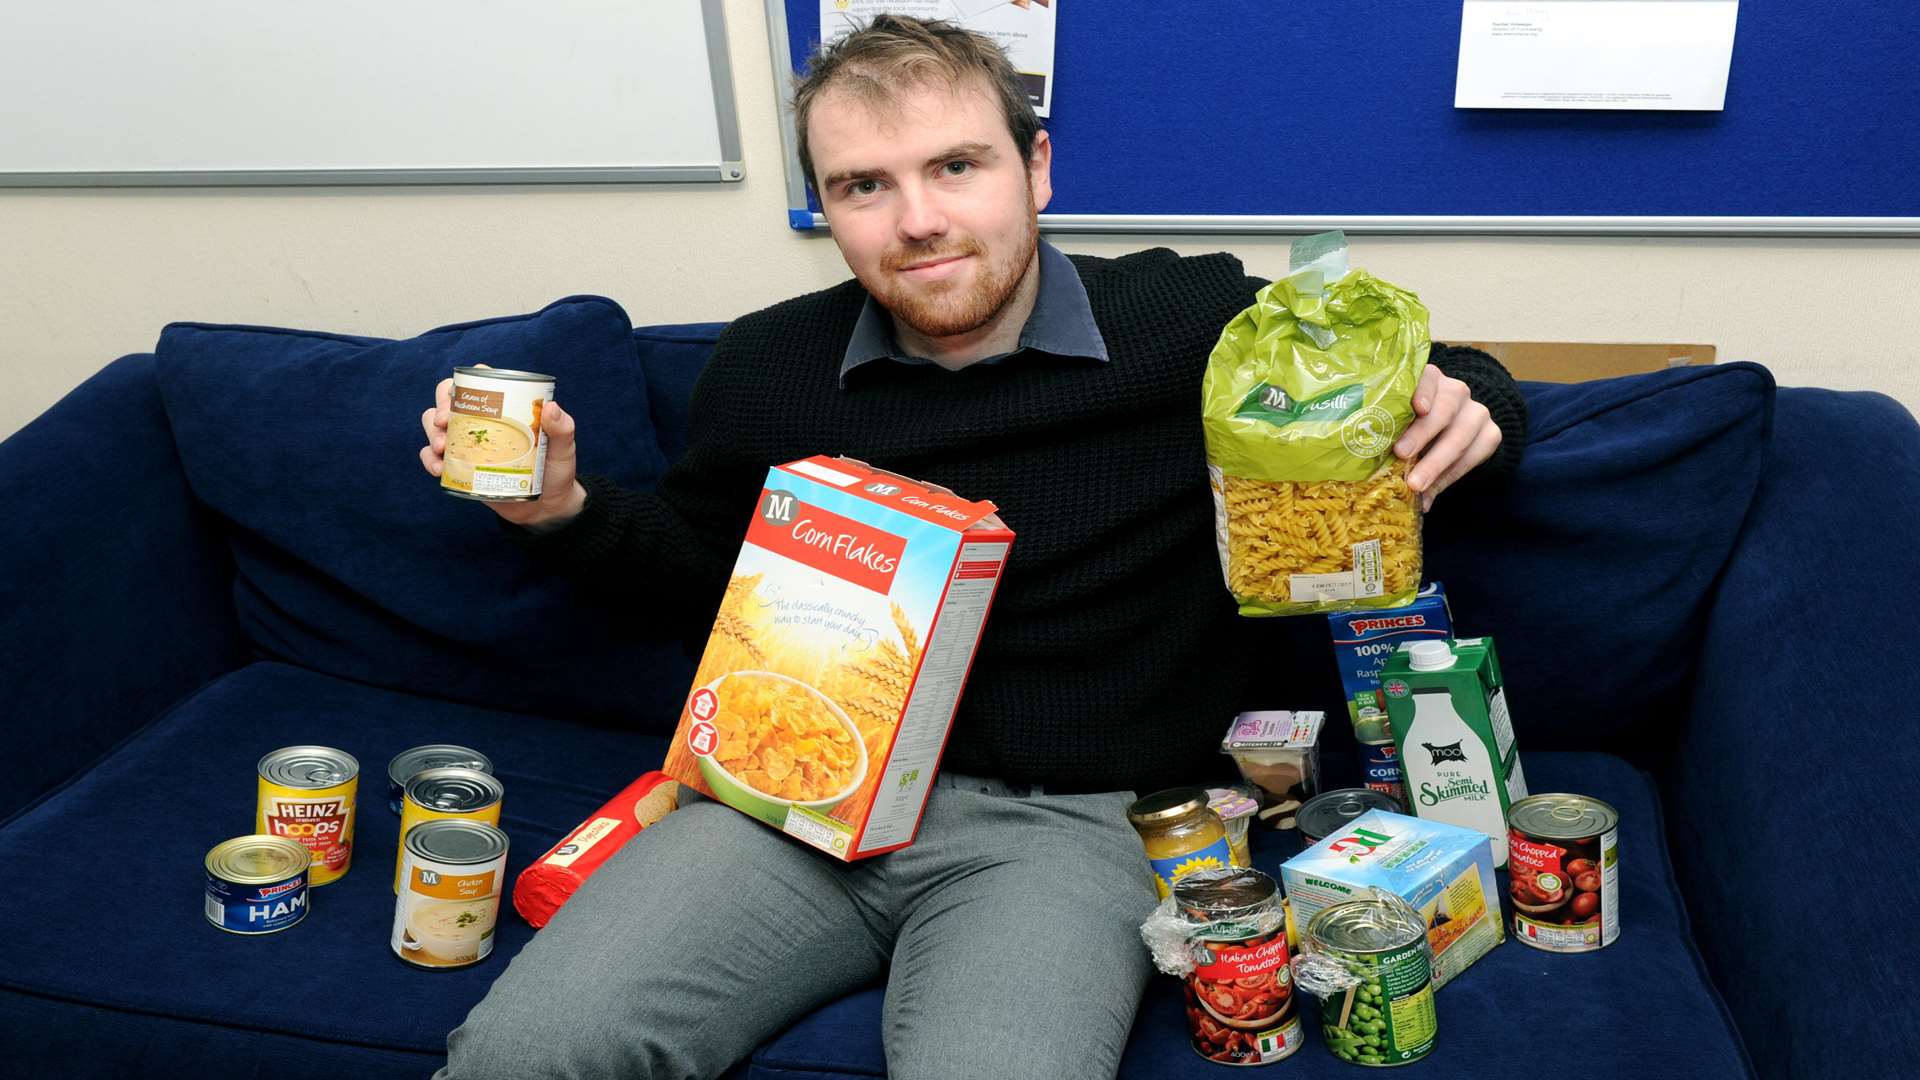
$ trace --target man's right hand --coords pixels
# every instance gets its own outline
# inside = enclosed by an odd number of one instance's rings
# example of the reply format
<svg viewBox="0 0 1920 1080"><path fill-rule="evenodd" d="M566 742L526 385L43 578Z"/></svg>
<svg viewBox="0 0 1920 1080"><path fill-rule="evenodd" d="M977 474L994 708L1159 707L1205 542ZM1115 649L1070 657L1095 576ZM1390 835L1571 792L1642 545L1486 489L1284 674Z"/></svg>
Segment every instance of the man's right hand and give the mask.
<svg viewBox="0 0 1920 1080"><path fill-rule="evenodd" d="M588 495L576 476L576 423L556 402L547 402L540 411L540 425L547 438L542 495L535 501L487 501L487 505L508 522L537 531L552 531L576 518L584 506ZM436 405L424 411L421 418L427 442L419 454L426 472L438 479L444 470L452 385L452 378L441 380L436 389Z"/></svg>

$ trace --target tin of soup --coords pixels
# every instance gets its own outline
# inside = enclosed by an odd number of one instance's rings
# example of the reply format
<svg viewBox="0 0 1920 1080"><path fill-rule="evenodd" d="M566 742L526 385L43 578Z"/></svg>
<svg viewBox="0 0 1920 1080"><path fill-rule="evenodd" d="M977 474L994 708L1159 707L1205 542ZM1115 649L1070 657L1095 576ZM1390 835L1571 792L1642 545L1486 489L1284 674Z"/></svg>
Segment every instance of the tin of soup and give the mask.
<svg viewBox="0 0 1920 1080"><path fill-rule="evenodd" d="M529 372L477 367L455 367L441 485L450 495L487 501L526 501L541 495L547 440L541 424L542 410L553 398L555 383L553 376Z"/></svg>
<svg viewBox="0 0 1920 1080"><path fill-rule="evenodd" d="M389 804L391 813L401 814L406 783L415 775L428 769L448 767L472 768L489 774L493 772L492 762L484 754L466 747L450 744L431 744L412 748L397 755L391 760L388 771L389 783Z"/></svg>
<svg viewBox="0 0 1920 1080"><path fill-rule="evenodd" d="M398 892L391 942L395 954L409 963L428 968L456 968L478 963L492 952L509 847L507 835L492 825L473 820L442 819L424 822L406 834L401 852L405 887Z"/></svg>
<svg viewBox="0 0 1920 1080"><path fill-rule="evenodd" d="M1311 847L1368 811L1378 809L1396 813L1402 812L1402 805L1391 796L1371 788L1348 788L1324 792L1310 799L1299 811L1296 817L1296 826L1305 847Z"/></svg>
<svg viewBox="0 0 1920 1080"><path fill-rule="evenodd" d="M1197 964L1186 980L1185 997L1193 1050L1210 1061L1243 1066L1270 1064L1293 1054L1303 1042L1302 1024L1296 1011L1284 918L1277 884L1270 876L1250 868L1199 871L1184 877L1172 887L1173 900L1190 924L1205 925L1188 939Z"/></svg>
<svg viewBox="0 0 1920 1080"><path fill-rule="evenodd" d="M1426 1057L1433 1048L1437 1027L1429 954L1423 924L1382 901L1363 898L1326 907L1309 920L1304 932L1304 950L1342 960L1360 982L1321 1002L1323 1030L1329 1050L1346 1062L1371 1066L1401 1065Z"/></svg>
<svg viewBox="0 0 1920 1080"><path fill-rule="evenodd" d="M1516 939L1545 951L1572 953L1598 950L1615 941L1619 935L1618 914L1619 872L1617 864L1618 812L1600 800L1573 794L1540 794L1514 802L1508 813L1510 894L1515 910L1513 928Z"/></svg>
<svg viewBox="0 0 1920 1080"><path fill-rule="evenodd" d="M253 834L228 840L212 848L204 860L207 882L204 911L208 921L231 933L252 935L274 933L299 923L308 913L307 890L311 852L293 839Z"/></svg>
<svg viewBox="0 0 1920 1080"><path fill-rule="evenodd" d="M437 819L467 819L495 826L499 825L504 788L499 780L488 773L469 768L446 767L421 771L408 780L404 793L399 835L401 843L396 859L394 890L397 894L401 890L406 839L413 828L424 822Z"/></svg>
<svg viewBox="0 0 1920 1080"><path fill-rule="evenodd" d="M350 867L359 766L355 757L335 748L308 745L287 747L269 753L259 760L256 833L295 840L311 851L310 885L326 885L345 875Z"/></svg>

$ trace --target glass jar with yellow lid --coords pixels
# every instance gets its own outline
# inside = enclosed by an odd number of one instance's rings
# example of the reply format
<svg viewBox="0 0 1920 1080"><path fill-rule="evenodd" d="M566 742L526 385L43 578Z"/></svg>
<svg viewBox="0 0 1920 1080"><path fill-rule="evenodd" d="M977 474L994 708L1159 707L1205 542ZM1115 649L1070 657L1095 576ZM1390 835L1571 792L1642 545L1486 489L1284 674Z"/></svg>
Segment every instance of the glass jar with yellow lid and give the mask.
<svg viewBox="0 0 1920 1080"><path fill-rule="evenodd" d="M1222 818L1209 806L1208 792L1195 786L1159 791L1136 800L1128 808L1128 819L1142 838L1161 898L1169 897L1173 883L1194 870L1229 867L1233 860Z"/></svg>

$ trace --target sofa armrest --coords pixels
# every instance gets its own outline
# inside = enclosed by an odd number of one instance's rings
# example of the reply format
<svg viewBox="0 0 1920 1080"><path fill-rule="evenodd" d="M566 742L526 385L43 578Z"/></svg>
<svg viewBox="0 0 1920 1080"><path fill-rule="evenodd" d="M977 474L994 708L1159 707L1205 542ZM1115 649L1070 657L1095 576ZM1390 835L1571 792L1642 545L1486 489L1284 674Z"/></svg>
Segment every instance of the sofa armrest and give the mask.
<svg viewBox="0 0 1920 1080"><path fill-rule="evenodd" d="M12 510L0 538L0 677L6 698L4 735L11 767L0 771L0 821L57 786L171 704L240 660L241 650L233 615L230 558L216 526L190 495L156 385L151 354L134 354L114 362L0 445L0 490L11 496Z"/></svg>
<svg viewBox="0 0 1920 1080"><path fill-rule="evenodd" d="M1920 722L1914 688L1920 616L1920 428L1904 407L1880 394L1782 388L1776 400L1771 456L1739 542L1718 586L1702 645L1690 716L1664 785L1676 866L1701 948L1764 1076L1882 1075L1899 1048L1920 1046L1920 1020L1874 1006L1919 991L1903 915L1920 907L1920 879L1907 859L1920 847L1920 791L1908 745Z"/></svg>

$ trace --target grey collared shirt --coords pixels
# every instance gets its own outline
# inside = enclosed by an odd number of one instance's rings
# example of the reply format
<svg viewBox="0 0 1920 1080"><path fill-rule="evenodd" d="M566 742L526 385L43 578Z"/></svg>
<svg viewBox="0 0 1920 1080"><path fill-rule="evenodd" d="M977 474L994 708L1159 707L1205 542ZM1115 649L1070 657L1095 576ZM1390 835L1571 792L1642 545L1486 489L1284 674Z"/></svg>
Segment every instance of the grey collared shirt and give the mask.
<svg viewBox="0 0 1920 1080"><path fill-rule="evenodd" d="M976 363L994 364L1029 350L1058 357L1077 357L1105 362L1109 359L1106 346L1093 318L1087 292L1071 260L1043 239L1039 243L1039 287L1034 308L1022 329L1015 350L983 358ZM849 373L864 364L883 359L913 365L932 365L933 360L908 354L895 340L891 314L869 295L854 328L840 368L839 381L844 389Z"/></svg>

